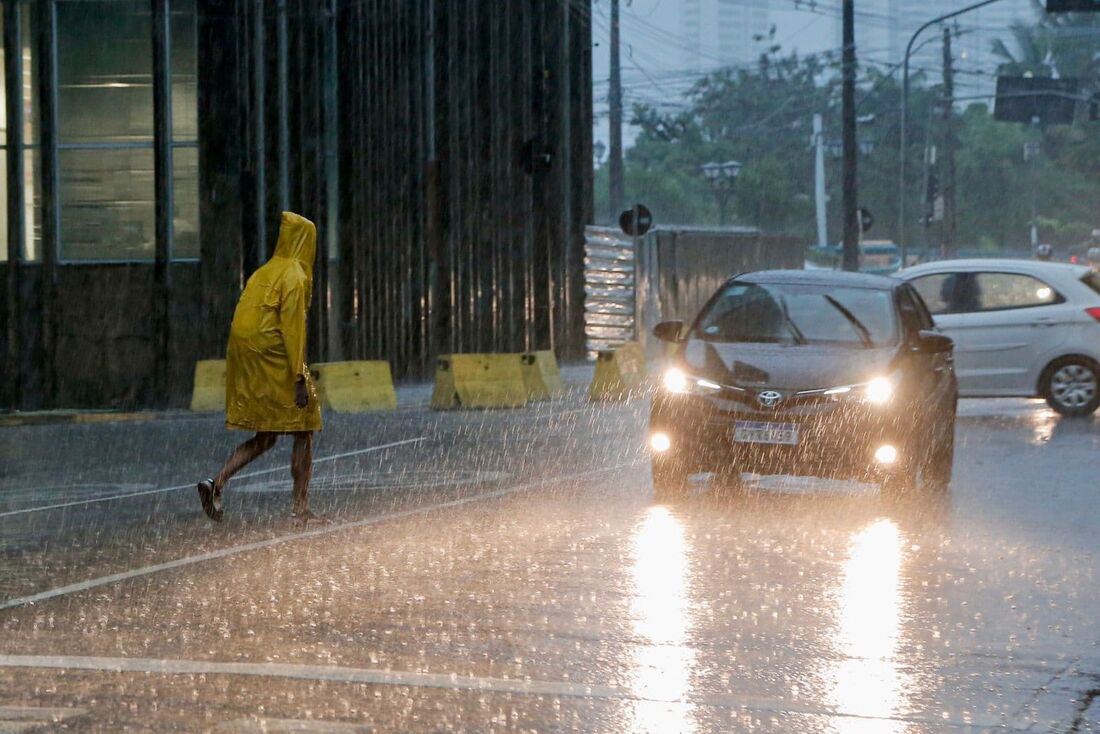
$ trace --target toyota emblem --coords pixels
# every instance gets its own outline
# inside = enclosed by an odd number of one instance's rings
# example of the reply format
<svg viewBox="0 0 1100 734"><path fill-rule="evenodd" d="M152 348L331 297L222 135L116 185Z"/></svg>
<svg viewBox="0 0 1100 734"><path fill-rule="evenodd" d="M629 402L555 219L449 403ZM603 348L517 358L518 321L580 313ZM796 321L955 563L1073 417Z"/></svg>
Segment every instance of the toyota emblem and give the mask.
<svg viewBox="0 0 1100 734"><path fill-rule="evenodd" d="M763 406L769 408L777 408L783 399L782 393L772 390L768 390L758 393L757 398L758 402Z"/></svg>

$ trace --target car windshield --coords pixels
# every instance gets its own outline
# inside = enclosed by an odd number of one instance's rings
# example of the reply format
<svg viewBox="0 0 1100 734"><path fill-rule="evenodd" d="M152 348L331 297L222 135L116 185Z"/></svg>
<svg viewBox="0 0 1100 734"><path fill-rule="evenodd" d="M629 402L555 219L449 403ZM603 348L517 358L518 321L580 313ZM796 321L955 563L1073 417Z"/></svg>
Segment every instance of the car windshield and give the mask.
<svg viewBox="0 0 1100 734"><path fill-rule="evenodd" d="M707 341L793 344L824 344L859 347L872 347L896 343L897 323L889 290L806 284L780 284L737 282L726 287L701 316L696 327L696 337Z"/></svg>

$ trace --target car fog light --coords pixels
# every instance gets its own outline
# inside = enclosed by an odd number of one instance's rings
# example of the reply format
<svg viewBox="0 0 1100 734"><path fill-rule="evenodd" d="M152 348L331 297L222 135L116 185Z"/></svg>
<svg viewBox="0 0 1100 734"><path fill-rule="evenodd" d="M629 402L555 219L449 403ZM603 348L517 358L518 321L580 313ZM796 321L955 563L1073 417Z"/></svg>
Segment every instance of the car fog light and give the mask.
<svg viewBox="0 0 1100 734"><path fill-rule="evenodd" d="M877 463L884 464L892 464L896 462L898 457L898 451L894 446L887 444L881 446L875 451L874 456Z"/></svg>
<svg viewBox="0 0 1100 734"><path fill-rule="evenodd" d="M888 403L891 399L893 394L893 386L890 380L884 377L878 377L873 379L867 384L865 393L867 401L874 404L880 405Z"/></svg>
<svg viewBox="0 0 1100 734"><path fill-rule="evenodd" d="M671 441L669 436L662 432L657 432L651 435L649 443L651 448L658 453L662 453L670 449L671 445Z"/></svg>

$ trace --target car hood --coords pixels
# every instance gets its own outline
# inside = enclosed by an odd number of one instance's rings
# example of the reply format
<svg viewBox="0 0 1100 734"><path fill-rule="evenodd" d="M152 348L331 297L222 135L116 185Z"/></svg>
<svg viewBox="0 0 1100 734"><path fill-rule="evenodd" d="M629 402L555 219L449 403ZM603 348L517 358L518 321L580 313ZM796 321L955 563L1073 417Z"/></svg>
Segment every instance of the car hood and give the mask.
<svg viewBox="0 0 1100 734"><path fill-rule="evenodd" d="M864 349L814 345L790 345L739 343L716 343L693 339L685 345L683 355L686 368L694 374L707 377L722 384L749 387L768 387L791 390L807 390L861 383L888 371L897 353L897 346Z"/></svg>

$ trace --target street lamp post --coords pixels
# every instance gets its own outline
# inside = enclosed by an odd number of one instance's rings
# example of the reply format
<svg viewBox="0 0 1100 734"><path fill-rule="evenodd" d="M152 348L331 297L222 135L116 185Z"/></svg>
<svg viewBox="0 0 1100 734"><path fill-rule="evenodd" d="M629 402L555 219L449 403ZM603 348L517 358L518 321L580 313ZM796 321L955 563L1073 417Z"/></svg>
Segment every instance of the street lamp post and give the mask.
<svg viewBox="0 0 1100 734"><path fill-rule="evenodd" d="M715 195L719 210L719 226L724 227L726 223L726 208L729 198L732 193L734 185L742 167L742 163L734 160L723 162L709 162L701 166L701 170L711 187Z"/></svg>
<svg viewBox="0 0 1100 734"><path fill-rule="evenodd" d="M939 16L928 21L919 27L912 35L907 44L903 61L903 82L900 123L899 176L898 229L899 248L903 266L907 264L907 247L904 231L905 223L906 161L908 125L909 63L914 43L920 34L929 27L949 19L1000 1L1001 0L982 0L982 1Z"/></svg>

